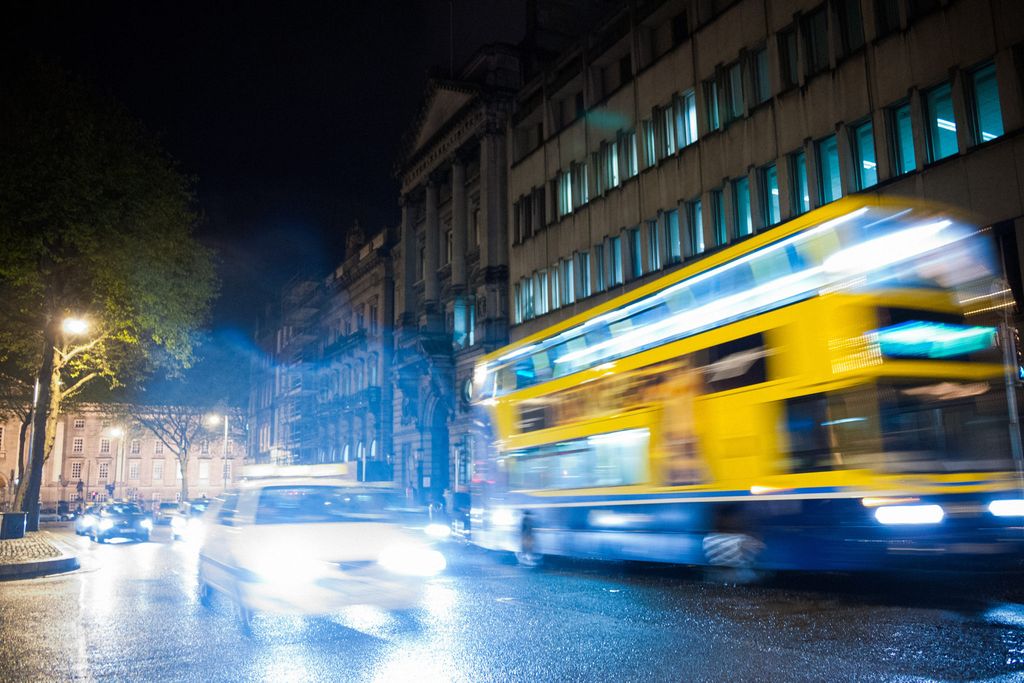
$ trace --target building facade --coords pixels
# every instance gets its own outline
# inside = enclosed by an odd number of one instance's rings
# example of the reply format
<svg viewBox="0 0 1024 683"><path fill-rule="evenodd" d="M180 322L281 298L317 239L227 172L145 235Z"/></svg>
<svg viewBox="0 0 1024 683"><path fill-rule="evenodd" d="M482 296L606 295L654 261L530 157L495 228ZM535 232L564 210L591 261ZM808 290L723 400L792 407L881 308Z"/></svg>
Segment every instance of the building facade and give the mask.
<svg viewBox="0 0 1024 683"><path fill-rule="evenodd" d="M519 92L510 130L510 297L513 302L511 338L520 338L651 279L661 273L848 194L860 192L913 196L947 203L967 211L999 236L1010 282L1021 301L1018 233L1024 228L1021 129L1024 124L1021 83L1024 36L1024 4L981 0L669 0L628 3Z"/></svg>
<svg viewBox="0 0 1024 683"><path fill-rule="evenodd" d="M422 111L398 166L402 223L396 258L399 285L396 300L394 380L396 384L394 435L397 480L421 500L439 500L446 489L456 495L468 493L469 462L484 438L472 416L468 393L475 359L507 342L508 302L507 163L507 122L513 97L520 83L519 52L510 46L496 45L482 49L456 79L432 79Z"/></svg>
<svg viewBox="0 0 1024 683"><path fill-rule="evenodd" d="M212 426L194 441L187 460L186 471L182 472L177 458L165 444L152 432L99 406L85 405L61 415L58 421L54 446L44 465L40 502L44 509L54 507L62 501L73 505L112 498L135 500L146 505L162 501L179 501L183 476L187 477L189 497L215 496L240 478L246 452L244 442L230 435L225 444L220 427ZM13 482L19 477L17 461L20 424L16 419L0 422L0 502L13 500Z"/></svg>

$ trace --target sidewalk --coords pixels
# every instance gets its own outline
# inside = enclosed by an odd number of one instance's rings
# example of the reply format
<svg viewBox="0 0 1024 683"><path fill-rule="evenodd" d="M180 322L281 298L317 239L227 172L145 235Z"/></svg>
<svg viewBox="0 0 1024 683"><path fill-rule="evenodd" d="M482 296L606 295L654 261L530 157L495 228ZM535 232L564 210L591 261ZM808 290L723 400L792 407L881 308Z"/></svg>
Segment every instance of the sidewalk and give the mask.
<svg viewBox="0 0 1024 683"><path fill-rule="evenodd" d="M30 532L22 539L0 540L0 580L24 578L71 571L79 568L79 559L73 554L73 549L48 531Z"/></svg>

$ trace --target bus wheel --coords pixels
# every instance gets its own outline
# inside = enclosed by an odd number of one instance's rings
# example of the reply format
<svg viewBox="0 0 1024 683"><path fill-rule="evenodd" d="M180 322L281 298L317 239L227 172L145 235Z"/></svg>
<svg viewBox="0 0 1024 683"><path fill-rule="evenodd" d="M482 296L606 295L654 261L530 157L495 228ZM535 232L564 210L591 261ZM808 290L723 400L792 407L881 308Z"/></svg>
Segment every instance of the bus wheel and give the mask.
<svg viewBox="0 0 1024 683"><path fill-rule="evenodd" d="M515 553L516 560L522 566L530 568L535 568L542 564L543 556L536 551L536 540L535 535L532 529L528 524L525 524L521 533L520 546L520 551Z"/></svg>
<svg viewBox="0 0 1024 683"><path fill-rule="evenodd" d="M756 568L757 560L765 546L761 540L754 536L744 533L709 533L704 537L703 548L706 559L710 566L706 574L708 578L717 582L736 584L750 584L760 582L766 578L766 573Z"/></svg>

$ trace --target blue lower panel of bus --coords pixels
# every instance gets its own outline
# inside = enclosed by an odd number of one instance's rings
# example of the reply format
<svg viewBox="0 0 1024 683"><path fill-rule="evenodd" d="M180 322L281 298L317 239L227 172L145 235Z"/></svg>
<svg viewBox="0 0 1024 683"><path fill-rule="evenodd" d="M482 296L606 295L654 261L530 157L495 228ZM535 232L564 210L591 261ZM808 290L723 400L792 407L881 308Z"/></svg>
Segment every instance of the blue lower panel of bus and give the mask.
<svg viewBox="0 0 1024 683"><path fill-rule="evenodd" d="M937 505L944 508L941 521L883 524L875 517L876 508L864 507L860 498L798 499L753 498L748 501L681 503L661 503L649 498L605 504L545 499L540 505L536 499L510 500L499 525L487 519L472 529L475 542L489 548L520 551L524 534L532 536L535 549L543 554L703 565L752 566L777 569L860 570L912 567L998 569L1019 565L1024 555L1024 517L996 517L987 509L992 497L968 496L944 496L921 500L915 505Z"/></svg>

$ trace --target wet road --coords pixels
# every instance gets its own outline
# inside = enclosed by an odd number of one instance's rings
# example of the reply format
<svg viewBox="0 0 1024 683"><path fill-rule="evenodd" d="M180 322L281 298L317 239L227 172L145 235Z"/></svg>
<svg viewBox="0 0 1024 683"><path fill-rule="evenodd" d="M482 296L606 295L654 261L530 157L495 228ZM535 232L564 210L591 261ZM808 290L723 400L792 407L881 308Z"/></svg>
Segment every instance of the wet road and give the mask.
<svg viewBox="0 0 1024 683"><path fill-rule="evenodd" d="M82 550L83 570L64 576L0 583L0 680L191 680L329 681L346 680L414 681L665 680L1024 680L1024 590L1009 580L920 579L834 576L791 576L757 587L705 582L692 572L674 568L583 562L555 562L538 571L519 568L509 558L459 545L446 546L450 569L431 583L423 607L401 617L369 608L351 608L333 618L257 617L252 638L239 635L225 600L208 610L197 604L195 576L196 549L168 541L166 529L158 529L150 544L93 545L67 531L67 539Z"/></svg>

